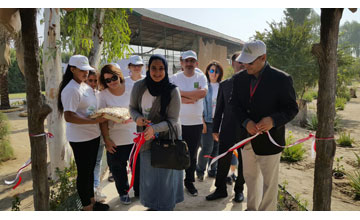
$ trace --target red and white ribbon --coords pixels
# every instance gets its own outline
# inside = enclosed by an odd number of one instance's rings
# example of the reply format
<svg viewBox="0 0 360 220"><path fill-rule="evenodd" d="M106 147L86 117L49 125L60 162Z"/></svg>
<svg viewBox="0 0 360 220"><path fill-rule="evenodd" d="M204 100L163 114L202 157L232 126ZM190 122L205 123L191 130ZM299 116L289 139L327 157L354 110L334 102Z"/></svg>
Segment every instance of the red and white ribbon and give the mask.
<svg viewBox="0 0 360 220"><path fill-rule="evenodd" d="M20 168L17 172L17 174L14 180L10 181L4 180L6 181L4 181L6 185L11 185L15 183L16 182L17 182L15 186L12 188L14 189L20 184L22 179L20 175L23 170L24 169L31 164L31 158L29 158Z"/></svg>
<svg viewBox="0 0 360 220"><path fill-rule="evenodd" d="M131 151L129 159L129 163L131 166L131 170L132 174L131 181L129 188L127 191L128 193L133 186L135 177L136 165L137 159L140 149L145 142L145 140L144 133L142 132L140 133L133 133L138 136L135 138L134 139L134 145Z"/></svg>
<svg viewBox="0 0 360 220"><path fill-rule="evenodd" d="M333 140L334 138L335 137L322 138L318 138L314 135L310 133L308 137L298 140L291 144L284 146L282 146L275 142L275 141L270 134L270 132L266 132L270 141L275 145L281 148L288 148L304 142L310 140L312 140L311 149L311 155L313 159L315 157L316 147L316 140ZM208 155L206 155L203 157L212 158L212 160L209 166L208 166L210 170L212 164L216 162L219 159L223 157L229 152L233 151L243 146L250 141L258 136L261 133L258 133L241 141L235 144L225 152L215 157L212 157Z"/></svg>
<svg viewBox="0 0 360 220"><path fill-rule="evenodd" d="M4 181L6 185L11 185L15 183L16 182L15 186L11 189L14 189L21 183L22 179L20 175L23 170L24 169L31 164L31 158L29 158L20 168L17 172L17 174L14 180L10 181L4 180L6 181ZM45 133L35 135L33 134L29 134L30 137L37 137L46 136L48 138L53 138L54 136L53 134L49 132L45 132Z"/></svg>

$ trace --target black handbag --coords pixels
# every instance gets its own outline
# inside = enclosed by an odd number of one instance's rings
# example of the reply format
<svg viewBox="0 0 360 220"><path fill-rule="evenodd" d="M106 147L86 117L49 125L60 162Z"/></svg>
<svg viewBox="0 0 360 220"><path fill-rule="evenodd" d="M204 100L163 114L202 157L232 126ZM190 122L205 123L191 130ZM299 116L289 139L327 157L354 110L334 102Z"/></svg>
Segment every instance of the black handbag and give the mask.
<svg viewBox="0 0 360 220"><path fill-rule="evenodd" d="M151 166L157 168L161 168L181 170L187 169L190 165L190 156L188 147L186 142L182 140L178 140L178 137L173 126L170 121L165 120L168 124L169 128L169 139L157 138L151 142Z"/></svg>

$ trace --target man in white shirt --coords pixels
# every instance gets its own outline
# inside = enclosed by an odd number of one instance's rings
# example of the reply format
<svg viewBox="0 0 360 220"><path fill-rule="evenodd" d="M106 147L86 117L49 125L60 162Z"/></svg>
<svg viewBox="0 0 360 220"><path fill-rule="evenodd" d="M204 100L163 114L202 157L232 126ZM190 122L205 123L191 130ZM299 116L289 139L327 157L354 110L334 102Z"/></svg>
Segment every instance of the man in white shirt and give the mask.
<svg viewBox="0 0 360 220"><path fill-rule="evenodd" d="M191 163L190 167L185 170L186 174L184 184L189 193L193 196L197 196L198 192L193 183L195 182L195 172L197 161L197 153L200 142L203 123L202 119L203 107L203 99L206 95L208 89L206 76L201 71L197 71L194 69L198 66L197 56L195 52L191 50L184 52L181 56L181 63L183 70L174 75L170 79L173 84L177 85L180 91L181 97L180 119L182 126L182 137L188 145L190 153Z"/></svg>

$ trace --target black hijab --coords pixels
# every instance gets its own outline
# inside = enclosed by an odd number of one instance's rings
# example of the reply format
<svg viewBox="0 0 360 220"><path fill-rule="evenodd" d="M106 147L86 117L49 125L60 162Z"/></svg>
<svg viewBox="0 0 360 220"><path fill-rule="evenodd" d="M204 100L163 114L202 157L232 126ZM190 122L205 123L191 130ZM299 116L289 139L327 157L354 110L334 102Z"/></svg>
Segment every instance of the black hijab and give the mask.
<svg viewBox="0 0 360 220"><path fill-rule="evenodd" d="M166 109L170 102L171 96L171 91L177 86L171 83L170 83L168 75L168 64L164 56L163 56L159 54L155 54L150 57L148 65L148 69L146 73L146 77L145 79L146 85L149 91L152 96L161 96L161 106L160 113L162 116L166 116ZM165 69L165 77L159 82L157 82L153 81L150 75L150 69L151 63L155 60L161 60L164 65Z"/></svg>

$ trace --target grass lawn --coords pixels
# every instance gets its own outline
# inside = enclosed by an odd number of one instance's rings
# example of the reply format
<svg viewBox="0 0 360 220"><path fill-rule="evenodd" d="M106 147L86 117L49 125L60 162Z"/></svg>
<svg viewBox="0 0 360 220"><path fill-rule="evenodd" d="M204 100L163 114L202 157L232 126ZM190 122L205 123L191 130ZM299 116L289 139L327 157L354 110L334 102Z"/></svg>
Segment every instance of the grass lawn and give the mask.
<svg viewBox="0 0 360 220"><path fill-rule="evenodd" d="M26 93L12 93L14 94L9 94L9 99L26 99ZM41 91L43 92L41 93L45 95L45 91Z"/></svg>

